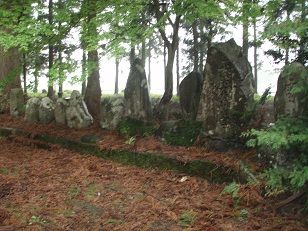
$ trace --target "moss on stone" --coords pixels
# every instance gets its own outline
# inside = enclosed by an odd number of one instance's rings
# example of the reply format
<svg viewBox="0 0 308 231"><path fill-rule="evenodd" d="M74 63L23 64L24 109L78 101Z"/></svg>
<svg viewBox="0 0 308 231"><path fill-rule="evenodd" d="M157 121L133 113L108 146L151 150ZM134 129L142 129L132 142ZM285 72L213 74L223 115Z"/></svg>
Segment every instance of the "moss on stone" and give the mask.
<svg viewBox="0 0 308 231"><path fill-rule="evenodd" d="M167 143L172 145L187 146L192 146L196 140L200 132L202 126L202 122L180 120L174 127L163 132L163 137L166 141Z"/></svg>
<svg viewBox="0 0 308 231"><path fill-rule="evenodd" d="M149 122L145 122L138 120L128 118L122 121L118 124L117 129L120 133L122 135L126 137L139 136L146 136L154 134L154 133L156 129L154 124Z"/></svg>

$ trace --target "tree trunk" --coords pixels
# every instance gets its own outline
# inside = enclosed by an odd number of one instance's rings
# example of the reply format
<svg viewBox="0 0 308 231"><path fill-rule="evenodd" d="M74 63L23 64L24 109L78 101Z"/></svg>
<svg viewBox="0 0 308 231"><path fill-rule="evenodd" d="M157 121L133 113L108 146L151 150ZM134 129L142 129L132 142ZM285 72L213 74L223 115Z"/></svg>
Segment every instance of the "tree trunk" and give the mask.
<svg viewBox="0 0 308 231"><path fill-rule="evenodd" d="M173 95L173 68L175 56L176 48L173 46L171 45L167 47L168 52L167 63L165 70L165 91L162 98L160 102L160 105L165 105L169 103Z"/></svg>
<svg viewBox="0 0 308 231"><path fill-rule="evenodd" d="M177 96L179 96L179 92L180 76L180 64L179 49L179 44L176 52L176 69L177 79L176 77L177 83L176 83L177 85Z"/></svg>
<svg viewBox="0 0 308 231"><path fill-rule="evenodd" d="M23 53L23 81L24 95L27 95L27 64L26 55L27 54Z"/></svg>
<svg viewBox="0 0 308 231"><path fill-rule="evenodd" d="M165 86L165 91L167 87L166 86L166 56L167 54L166 49L167 51L166 47L166 43L164 42L163 58L164 64L164 72Z"/></svg>
<svg viewBox="0 0 308 231"><path fill-rule="evenodd" d="M243 17L243 31L242 42L242 46L243 56L247 58L248 59L249 40L249 32L248 11L248 5L250 0L243 0L243 7L242 11Z"/></svg>
<svg viewBox="0 0 308 231"><path fill-rule="evenodd" d="M131 44L130 57L129 56L130 62L131 66L132 65L136 57L135 50L135 46L132 44Z"/></svg>
<svg viewBox="0 0 308 231"><path fill-rule="evenodd" d="M48 91L47 96L52 99L54 98L55 92L54 94L53 84L53 80L50 72L53 66L54 60L54 47L51 40L50 42L49 40L49 46L48 65L49 71L48 78L49 76L48 85ZM49 24L52 28L53 24L53 0L49 0L48 8L49 12L48 13L48 18Z"/></svg>
<svg viewBox="0 0 308 231"><path fill-rule="evenodd" d="M84 98L85 94L86 88L86 82L88 81L86 81L88 77L87 72L87 60L86 53L84 45L82 45L83 52L82 59L82 84L81 93Z"/></svg>
<svg viewBox="0 0 308 231"><path fill-rule="evenodd" d="M59 52L58 56L59 60L59 81L58 79L59 83L58 96L60 98L62 98L63 94L63 89L64 75L62 65L62 52L61 43L60 41L59 48Z"/></svg>
<svg viewBox="0 0 308 231"><path fill-rule="evenodd" d="M148 81L149 93L151 90L151 57L152 59L151 55L151 51L152 47L151 46L151 42L152 42L150 38L148 45Z"/></svg>
<svg viewBox="0 0 308 231"><path fill-rule="evenodd" d="M208 48L206 46L206 36L204 30L204 23L202 19L199 26L200 36L200 51L199 66L199 70L202 74L203 73L204 67L204 60L206 52Z"/></svg>
<svg viewBox="0 0 308 231"><path fill-rule="evenodd" d="M4 92L5 93L9 93L12 88L21 88L21 84L20 75L21 71L20 54L17 48L12 48L5 52L3 48L1 46L0 48L0 90Z"/></svg>
<svg viewBox="0 0 308 231"><path fill-rule="evenodd" d="M253 22L254 38L254 78L255 86L254 84L255 90L256 94L258 91L258 62L257 57L258 59L257 50L257 31L256 20L255 18Z"/></svg>
<svg viewBox="0 0 308 231"><path fill-rule="evenodd" d="M298 53L297 61L305 65L305 62L307 62L307 52L308 37L306 36L305 35L304 31L302 36L300 36L299 47L300 45ZM307 11L305 5L306 0L302 0L301 3L301 22L304 26L304 24L306 20L307 15ZM306 51L305 49L306 47Z"/></svg>
<svg viewBox="0 0 308 231"><path fill-rule="evenodd" d="M199 58L198 49L199 51L198 46L198 36L199 38L197 27L197 20L195 20L192 25L193 35L193 71L198 71L199 67Z"/></svg>
<svg viewBox="0 0 308 231"><path fill-rule="evenodd" d="M116 66L116 70L115 83L115 89L114 94L118 94L119 92L118 84L119 70L119 60L117 57L115 61Z"/></svg>
<svg viewBox="0 0 308 231"><path fill-rule="evenodd" d="M91 115L92 115L95 120L99 120L100 113L101 91L100 83L99 64L99 60L97 48L88 52L88 59L89 63L93 64L93 68L90 70L89 74L88 81L85 93L85 102ZM88 31L88 35L95 36L97 36L97 29L96 22L94 21L96 17L96 0L88 0L88 5L91 8L88 13L88 22L89 26Z"/></svg>
<svg viewBox="0 0 308 231"><path fill-rule="evenodd" d="M285 57L285 65L289 64L289 41L287 41L285 51L286 52ZM291 11L287 10L287 21L291 20L290 19L290 12ZM288 38L289 40L289 37Z"/></svg>
<svg viewBox="0 0 308 231"><path fill-rule="evenodd" d="M33 92L36 93L38 92L38 72L36 69L33 74L34 76L34 85Z"/></svg>

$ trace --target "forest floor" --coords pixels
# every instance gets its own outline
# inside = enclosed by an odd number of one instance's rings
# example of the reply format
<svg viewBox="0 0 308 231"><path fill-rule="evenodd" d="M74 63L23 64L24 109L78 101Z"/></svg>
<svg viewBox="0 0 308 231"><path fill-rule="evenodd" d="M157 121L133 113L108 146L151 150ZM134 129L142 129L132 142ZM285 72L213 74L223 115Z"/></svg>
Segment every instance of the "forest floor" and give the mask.
<svg viewBox="0 0 308 231"><path fill-rule="evenodd" d="M0 140L0 231L7 230L138 230L238 230L308 230L308 224L307 218L296 214L276 212L273 208L275 200L263 197L260 188L252 185L241 185L240 190L236 198L221 193L227 184L213 184L202 178L190 176L172 171L165 171L128 166L90 155L83 155L56 145L51 145L49 149L40 148L34 144L32 139L22 137L10 136ZM20 119L12 118L7 115L0 115L0 127L20 128L38 134L45 134L77 140L87 134L94 134L100 138L97 144L101 150L123 149L138 152L157 152L184 161L200 159L209 161L236 169L242 160L255 171L260 167L252 161L254 153L246 151L235 151L227 153L210 152L198 147L187 148L170 146L153 137L137 138L136 142L132 145L127 144L126 140L114 132L103 131L97 126L80 130L70 129L56 125L29 124Z"/></svg>

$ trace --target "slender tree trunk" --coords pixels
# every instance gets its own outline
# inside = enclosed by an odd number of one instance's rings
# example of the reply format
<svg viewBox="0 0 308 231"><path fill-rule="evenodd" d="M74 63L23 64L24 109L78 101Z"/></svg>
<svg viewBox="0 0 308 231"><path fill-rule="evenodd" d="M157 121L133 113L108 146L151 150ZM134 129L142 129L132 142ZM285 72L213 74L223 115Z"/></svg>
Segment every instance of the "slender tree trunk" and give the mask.
<svg viewBox="0 0 308 231"><path fill-rule="evenodd" d="M152 47L151 46L151 42L152 42L150 38L148 46L148 81L149 93L151 90L151 57L152 59L151 55L151 51Z"/></svg>
<svg viewBox="0 0 308 231"><path fill-rule="evenodd" d="M48 77L49 75L48 87L48 91L47 96L52 99L54 97L53 80L51 75L50 72L53 66L54 60L54 47L51 40L50 42L49 40L49 48L48 63L49 72ZM53 0L49 0L48 11L49 9L48 18L49 24L52 28L53 24Z"/></svg>
<svg viewBox="0 0 308 231"><path fill-rule="evenodd" d="M83 42L82 44L82 48L83 52L82 59L82 82L81 93L83 97L85 96L86 86L88 76L87 67L87 58L85 48Z"/></svg>
<svg viewBox="0 0 308 231"><path fill-rule="evenodd" d="M193 35L193 71L198 71L199 67L199 56L198 49L199 51L198 46L198 36L199 38L197 27L197 20L195 20L192 25Z"/></svg>
<svg viewBox="0 0 308 231"><path fill-rule="evenodd" d="M63 63L62 51L63 51L62 43L63 42L59 41L58 46L58 58L59 62L58 79L59 84L58 93L58 97L61 98L63 97L63 86L64 78ZM62 0L58 0L58 2L59 8L63 8ZM60 32L62 25L62 24L60 21L58 24L58 28Z"/></svg>
<svg viewBox="0 0 308 231"><path fill-rule="evenodd" d="M207 49L206 53L212 45L212 41L214 36L213 25L211 20L209 23L209 26L208 31L209 31L207 36L206 37L207 45L206 43L207 47Z"/></svg>
<svg viewBox="0 0 308 231"><path fill-rule="evenodd" d="M255 90L256 94L258 91L258 62L257 57L258 59L257 48L257 29L256 20L255 18L253 22L254 38L254 74Z"/></svg>
<svg viewBox="0 0 308 231"><path fill-rule="evenodd" d="M175 47L171 45L167 47L168 51L167 64L165 70L165 91L163 96L160 102L161 105L165 105L169 103L173 95L173 68L176 50L176 47Z"/></svg>
<svg viewBox="0 0 308 231"><path fill-rule="evenodd" d="M251 0L243 0L243 7L242 11L243 17L243 23L242 28L243 26L242 46L243 55L248 59L249 41L249 24L248 17L249 19L248 13L248 9L250 1Z"/></svg>
<svg viewBox="0 0 308 231"><path fill-rule="evenodd" d="M118 94L119 92L118 84L119 72L119 60L117 57L115 61L116 66L116 70L115 83L115 89L114 94Z"/></svg>
<svg viewBox="0 0 308 231"><path fill-rule="evenodd" d="M307 61L305 57L307 55L304 53L308 52L308 51L305 51L305 47L307 50L308 38L306 35L305 37L305 32L302 32L304 33L300 36L299 49L298 54L297 61L303 64L304 65L306 61ZM301 3L301 23L304 24L307 19L306 20L307 14L307 7L305 6L306 0L302 0Z"/></svg>
<svg viewBox="0 0 308 231"><path fill-rule="evenodd" d="M167 87L166 86L166 65L167 67L166 62L166 57L167 53L166 49L167 51L166 47L166 43L164 41L164 47L163 56L164 60L163 58L164 62L164 72L165 86L165 91Z"/></svg>
<svg viewBox="0 0 308 231"><path fill-rule="evenodd" d="M88 81L85 93L85 102L91 115L92 115L95 120L99 120L100 113L101 91L100 83L99 64L99 58L97 49L95 49L88 52L88 59L89 63L93 64L93 68L90 70L89 74ZM88 0L87 2L90 7L90 9L88 13L88 21L89 25L88 34L93 36L97 36L97 29L95 20L96 18L96 0Z"/></svg>
<svg viewBox="0 0 308 231"><path fill-rule="evenodd" d="M27 95L27 60L26 55L27 54L23 53L23 81L24 95Z"/></svg>
<svg viewBox="0 0 308 231"><path fill-rule="evenodd" d="M145 67L146 57L146 43L145 39L142 40L141 49L141 58L142 66ZM142 24L144 28L146 28L145 13L146 12L142 12Z"/></svg>
<svg viewBox="0 0 308 231"><path fill-rule="evenodd" d="M62 98L63 94L63 89L64 75L62 65L62 50L61 45L62 47L61 41L59 45L59 49L58 53L59 52L58 56L59 60L59 81L58 79L59 83L58 96L60 98Z"/></svg>
<svg viewBox="0 0 308 231"><path fill-rule="evenodd" d="M34 85L33 92L36 93L38 92L38 70L35 70L33 74L34 76Z"/></svg>
<svg viewBox="0 0 308 231"><path fill-rule="evenodd" d="M180 76L180 59L179 55L180 57L179 47L180 49L179 44L176 52L176 69L177 79L176 77L177 83L176 82L177 86L177 96L179 96L179 92Z"/></svg>
<svg viewBox="0 0 308 231"><path fill-rule="evenodd" d="M285 65L289 64L289 42L286 43L285 54L286 52L285 57ZM291 20L290 19L290 13L288 9L287 11L287 21Z"/></svg>
<svg viewBox="0 0 308 231"><path fill-rule="evenodd" d="M200 34L200 53L199 66L199 70L202 74L203 73L204 65L204 60L206 52L207 49L205 45L206 43L206 38L205 40L206 36L204 30L204 23L202 19L200 22L199 28Z"/></svg>
<svg viewBox="0 0 308 231"><path fill-rule="evenodd" d="M136 57L135 46L131 44L130 57L129 56L130 60L130 64L132 65Z"/></svg>

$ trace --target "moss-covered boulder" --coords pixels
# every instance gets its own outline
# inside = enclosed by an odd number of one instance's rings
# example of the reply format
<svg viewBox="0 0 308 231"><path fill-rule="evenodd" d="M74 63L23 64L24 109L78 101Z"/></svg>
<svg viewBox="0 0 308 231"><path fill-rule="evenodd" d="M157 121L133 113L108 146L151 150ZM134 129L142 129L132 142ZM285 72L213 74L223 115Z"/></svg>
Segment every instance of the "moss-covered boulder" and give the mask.
<svg viewBox="0 0 308 231"><path fill-rule="evenodd" d="M276 119L281 116L287 116L296 117L304 115L308 115L308 100L303 89L307 89L308 85L308 69L299 63L296 62L291 64L284 67L278 79L276 95L275 96L274 103L275 117Z"/></svg>

